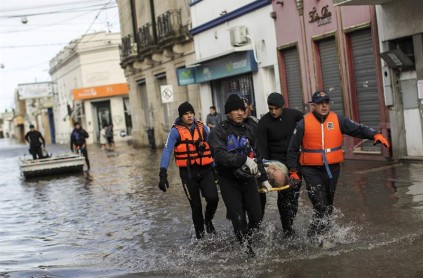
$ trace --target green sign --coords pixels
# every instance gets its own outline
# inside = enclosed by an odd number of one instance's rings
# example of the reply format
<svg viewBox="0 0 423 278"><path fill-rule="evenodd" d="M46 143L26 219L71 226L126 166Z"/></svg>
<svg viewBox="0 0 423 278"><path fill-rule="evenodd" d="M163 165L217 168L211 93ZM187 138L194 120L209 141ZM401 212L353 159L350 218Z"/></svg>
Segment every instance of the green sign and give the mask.
<svg viewBox="0 0 423 278"><path fill-rule="evenodd" d="M230 54L201 64L201 65L191 68L187 68L177 69L178 85L187 85L196 83L200 83L223 78L241 74L254 71L255 72L258 68L255 60L253 51L247 51Z"/></svg>
<svg viewBox="0 0 423 278"><path fill-rule="evenodd" d="M206 63L202 64L196 68L195 73L196 83L199 83L223 78L253 71L257 71L257 64L254 59L253 51L245 51L247 52L234 53Z"/></svg>
<svg viewBox="0 0 423 278"><path fill-rule="evenodd" d="M177 75L178 83L180 86L192 84L195 84L195 68L178 68L177 71Z"/></svg>

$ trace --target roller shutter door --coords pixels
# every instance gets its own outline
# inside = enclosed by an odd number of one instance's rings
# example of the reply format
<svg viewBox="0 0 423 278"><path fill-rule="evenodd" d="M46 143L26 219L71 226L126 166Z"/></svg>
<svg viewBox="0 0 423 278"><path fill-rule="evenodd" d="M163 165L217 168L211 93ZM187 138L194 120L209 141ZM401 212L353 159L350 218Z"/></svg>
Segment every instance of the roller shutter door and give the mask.
<svg viewBox="0 0 423 278"><path fill-rule="evenodd" d="M287 86L287 93L289 104L289 108L296 109L304 112L303 97L302 87L301 80L301 75L299 61L298 52L296 48L291 48L283 51L284 64L285 68L286 76L285 75Z"/></svg>
<svg viewBox="0 0 423 278"><path fill-rule="evenodd" d="M370 29L365 29L350 34L352 50L353 64L355 80L355 84L359 116L358 120L362 123L379 130L380 118L380 106L378 97L377 81L375 59L373 49L371 33Z"/></svg>
<svg viewBox="0 0 423 278"><path fill-rule="evenodd" d="M331 106L331 111L338 112L336 113L344 114L343 103L343 99L341 89L341 82L339 70L339 59L338 59L336 43L334 38L328 38L330 39L325 39L318 42L319 53L320 55L321 68L323 84L323 89L328 92L333 102Z"/></svg>

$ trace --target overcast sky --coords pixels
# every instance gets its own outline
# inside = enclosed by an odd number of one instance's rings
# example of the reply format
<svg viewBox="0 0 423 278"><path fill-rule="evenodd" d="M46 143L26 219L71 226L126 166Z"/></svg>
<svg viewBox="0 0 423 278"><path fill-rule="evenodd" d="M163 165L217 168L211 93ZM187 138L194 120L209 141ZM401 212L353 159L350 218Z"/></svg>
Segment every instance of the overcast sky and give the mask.
<svg viewBox="0 0 423 278"><path fill-rule="evenodd" d="M13 94L19 84L50 81L49 68L49 61L72 40L77 39L86 34L101 31L119 32L119 20L116 0L4 0L0 0L0 113L6 109L10 110L14 107ZM27 18L27 24L22 23L23 18Z"/></svg>

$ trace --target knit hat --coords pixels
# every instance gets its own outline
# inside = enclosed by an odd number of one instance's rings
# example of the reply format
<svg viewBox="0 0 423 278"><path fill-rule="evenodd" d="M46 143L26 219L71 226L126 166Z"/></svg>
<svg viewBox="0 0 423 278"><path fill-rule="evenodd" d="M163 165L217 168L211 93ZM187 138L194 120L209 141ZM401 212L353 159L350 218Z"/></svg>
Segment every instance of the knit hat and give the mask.
<svg viewBox="0 0 423 278"><path fill-rule="evenodd" d="M181 104L178 108L179 117L182 118L182 117L185 113L190 112L194 113L195 116L195 112L193 107L190 103L186 102L185 102Z"/></svg>
<svg viewBox="0 0 423 278"><path fill-rule="evenodd" d="M320 103L326 100L330 101L330 98L327 92L323 91L317 91L313 94L312 99L309 103Z"/></svg>
<svg viewBox="0 0 423 278"><path fill-rule="evenodd" d="M283 107L285 103L284 99L282 95L283 94L281 94L274 92L270 94L267 99L267 103L268 105L272 105L278 107Z"/></svg>
<svg viewBox="0 0 423 278"><path fill-rule="evenodd" d="M228 98L225 104L225 114L227 114L234 110L241 109L245 111L246 109L244 102L237 94L231 94Z"/></svg>

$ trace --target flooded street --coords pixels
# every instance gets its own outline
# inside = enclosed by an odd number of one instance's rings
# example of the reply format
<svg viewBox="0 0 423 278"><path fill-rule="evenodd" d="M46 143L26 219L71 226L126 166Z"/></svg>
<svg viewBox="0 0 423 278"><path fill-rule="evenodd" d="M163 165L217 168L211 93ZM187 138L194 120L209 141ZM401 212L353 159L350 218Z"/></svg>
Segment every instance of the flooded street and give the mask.
<svg viewBox="0 0 423 278"><path fill-rule="evenodd" d="M170 188L165 194L157 188L161 150L135 149L126 145L118 145L115 156L109 156L96 145L88 146L91 163L91 173L30 180L25 180L21 177L18 165L19 160L27 151L27 147L0 138L0 277L249 277L423 277L423 162L378 162L348 161L343 164L335 198L334 226L330 233L330 239L334 246L320 247L307 243L305 234L311 218L311 207L306 192L302 189L299 213L294 225L298 236L290 242L281 238L281 226L276 205L276 194L269 192L265 218L255 246L257 257L249 260L235 240L230 222L224 218L226 211L221 198L214 225L219 235L198 242L195 238L190 209L182 188L177 170L172 161L169 171ZM69 146L51 145L47 149L54 154L67 152Z"/></svg>

